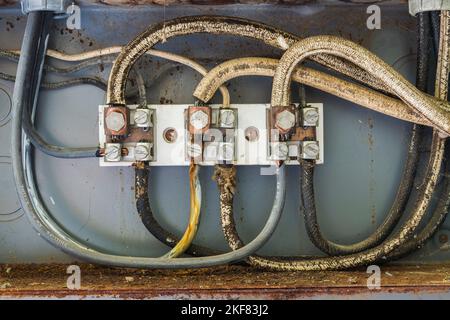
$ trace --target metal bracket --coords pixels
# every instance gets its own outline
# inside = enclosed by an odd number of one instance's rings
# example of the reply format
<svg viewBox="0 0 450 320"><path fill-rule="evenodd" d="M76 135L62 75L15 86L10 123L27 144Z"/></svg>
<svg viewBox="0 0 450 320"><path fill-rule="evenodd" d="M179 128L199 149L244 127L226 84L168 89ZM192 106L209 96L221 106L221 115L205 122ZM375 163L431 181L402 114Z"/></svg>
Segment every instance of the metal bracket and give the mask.
<svg viewBox="0 0 450 320"><path fill-rule="evenodd" d="M21 0L21 4L22 12L26 14L37 11L51 11L58 14L65 13L67 7L73 2L70 0Z"/></svg>
<svg viewBox="0 0 450 320"><path fill-rule="evenodd" d="M409 11L412 16L416 16L418 13L428 11L435 11L450 10L450 0L409 0Z"/></svg>

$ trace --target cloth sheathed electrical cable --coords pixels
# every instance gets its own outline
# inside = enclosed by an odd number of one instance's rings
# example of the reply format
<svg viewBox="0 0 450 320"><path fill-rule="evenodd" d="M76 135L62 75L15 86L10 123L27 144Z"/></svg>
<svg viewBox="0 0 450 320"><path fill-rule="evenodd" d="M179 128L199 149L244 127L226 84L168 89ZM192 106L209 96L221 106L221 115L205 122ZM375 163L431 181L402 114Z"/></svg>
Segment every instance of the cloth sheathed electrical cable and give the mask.
<svg viewBox="0 0 450 320"><path fill-rule="evenodd" d="M197 187L191 189L191 218L185 235L172 246L174 237L160 225L154 217L152 211L142 210L151 206L137 206L139 213L146 228L159 239L173 248L168 254L168 257L174 258L182 254L190 244L196 233L200 208L201 196L201 191L197 173L199 168L194 167L194 175L190 175L191 185L193 184ZM25 120L25 125L28 130L27 132L35 146L47 154L58 157L67 158L78 158L89 157L98 155L98 148L90 148L97 152L86 155L86 149L60 147L49 144L37 133L32 124ZM185 64L193 68L203 75L207 74L207 70L199 64L187 58L174 54L156 50L149 50L146 54ZM65 74L76 72L94 65L100 61L90 61L95 58L91 58L72 67L63 69L53 67L49 65L44 65L44 69L48 71ZM145 82L140 72L137 68L131 69L135 74L139 95L139 104L142 106L147 106ZM82 83L93 84L97 84L97 82L92 82L90 78L80 78L50 85L47 83L41 87L47 88L61 87L61 84L65 84L70 83L70 85ZM106 49L93 51L99 55L109 55L119 53L122 47L111 47ZM20 56L20 52L8 51L0 50L0 56L16 61ZM73 60L73 55L62 54L57 51L52 50L46 55L65 60ZM218 254L218 252L205 248L197 247L196 254L201 256ZM223 85L220 89L222 93L224 105L229 105L229 94L227 89ZM24 119L30 119L30 116L24 112ZM105 62L111 62L114 60L109 59Z"/></svg>
<svg viewBox="0 0 450 320"><path fill-rule="evenodd" d="M416 170L418 164L419 154L418 146L423 134L423 129L415 124L412 129L411 138L403 172L395 199L386 217L382 222L370 236L359 242L346 245L336 243L327 239L320 229L320 225L317 216L315 204L314 181L314 163L306 161L302 163L300 182L300 196L303 216L307 233L312 243L323 252L329 255L344 255L359 252L373 247L383 242L391 233L404 213L408 200L411 196ZM427 12L418 14L417 58L416 73L416 87L423 92L427 92L430 46L430 39L434 37L431 33L431 29L430 14Z"/></svg>
<svg viewBox="0 0 450 320"><path fill-rule="evenodd" d="M360 251L369 238L357 244L349 245L343 245L335 243L325 238L320 229L316 213L314 194L313 178L314 174L314 165L310 163L306 163L301 169L302 174L301 195L304 205L304 212L306 229L311 240L320 250L330 255L341 255ZM444 219L449 207L450 197L448 186L449 183L447 175L449 169L448 158L445 156L446 167L443 182L444 186L438 204L435 209L431 218L423 229L412 236L410 240L388 255L387 260L393 260L405 255L418 248L428 239L437 228L440 222ZM421 13L418 17L419 31L417 71L417 78L416 85L421 91L426 91L427 87L428 61L429 53L430 29L425 25L429 25L429 17L428 13ZM446 100L448 87L448 67L447 63L442 61L449 52L448 48L444 48L449 41L448 31L449 25L447 20L448 16L448 12L443 14L441 43L440 54L436 87L437 93L441 98ZM386 219L381 226L391 226L383 229L387 232L381 233L378 232L378 228L371 238L378 239L377 243L381 243L393 229L399 220L404 209L405 209L406 201L398 205L394 205ZM402 189L408 193L403 192L405 201L411 190L412 184L410 184L408 189ZM412 129L421 132L421 128L416 128ZM400 187L397 196L403 191ZM408 156L406 170L408 166L409 157Z"/></svg>
<svg viewBox="0 0 450 320"><path fill-rule="evenodd" d="M404 171L396 197L390 211L381 225L367 238L361 242L345 246L331 243L321 235L314 209L305 212L305 223L312 242L323 251L331 255L353 253L365 250L380 244L392 231L401 217L412 189L418 158L418 147L421 129L414 126L412 132L410 145ZM372 93L365 88L305 67L299 67L294 70L292 80L306 84L341 97L353 102L404 120L411 120L403 115L411 115L409 107L400 101L376 92ZM230 60L215 67L205 76L194 91L194 96L207 103L220 85L233 78L246 75L273 76L279 60L263 58L242 58ZM232 244L240 241L238 236L232 234L236 232L233 220L233 202L235 169L216 169L216 176L221 194L221 212L223 231L227 240ZM419 55L417 71L418 72L417 85L422 91L426 91L427 81L430 25L428 13L419 15L419 34L418 49ZM301 197L314 198L312 166L305 162L305 167L303 171ZM222 188L222 183L226 183L228 187ZM420 118L418 117L414 122L420 123ZM395 105L389 101L395 101Z"/></svg>
<svg viewBox="0 0 450 320"><path fill-rule="evenodd" d="M300 66L293 71L292 80L312 87L367 108L390 116L399 119L410 122L430 126L434 126L431 122L417 114L412 108L400 100L383 94L360 85L340 79L334 76L306 67ZM217 90L217 88L227 81L242 76L262 76L273 77L279 61L278 59L255 57L246 57L229 60L216 66L207 73L199 83L195 89L193 95L198 99L204 102L208 102L213 97Z"/></svg>
<svg viewBox="0 0 450 320"><path fill-rule="evenodd" d="M156 238L163 243L173 248L180 241L179 237L163 228L154 215L151 206L149 198L149 189L150 167L144 163L139 163L135 165L135 188L136 208L142 222L149 232ZM186 253L195 256L210 256L220 254L220 252L209 248L192 243L185 252Z"/></svg>
<svg viewBox="0 0 450 320"><path fill-rule="evenodd" d="M289 45L295 41L296 37L261 24L247 20L241 19L222 17L189 17L177 19L157 25L145 31L126 46L122 51L113 65L108 83L107 99L107 103L113 105L124 104L124 84L130 70L139 57L149 50L155 45L160 42L164 42L171 37L195 33L231 34L243 36L262 40L268 44L285 50ZM318 61L328 66L338 70L359 80L370 84L375 87L388 91L390 90L376 79L366 73L366 71L352 63L345 62L345 59L337 59L331 55L313 56L311 59ZM436 112L433 108L433 111L439 114L439 108Z"/></svg>
<svg viewBox="0 0 450 320"><path fill-rule="evenodd" d="M260 40L269 45L283 50L287 49L300 38L294 35L279 30L261 23L241 18L216 16L194 16L175 19L158 24L146 30L138 36L126 46L122 50L113 65L108 82L107 101L108 104L125 104L124 94L125 82L132 66L144 53L153 48L156 44L164 42L173 37L198 33L221 34L235 35ZM383 83L352 63L347 62L343 59L324 54L318 54L309 58L315 61L365 84L377 89L387 92L391 92L390 88L385 86Z"/></svg>
<svg viewBox="0 0 450 320"><path fill-rule="evenodd" d="M410 241L392 252L389 256L390 259L399 259L420 248L424 245L426 241L432 237L443 223L447 217L450 206L450 148L448 139L447 138L445 149L445 170L443 176L441 196L439 197L438 202L431 217L420 231L415 234ZM450 47L450 11L436 12L430 12L434 35L433 39L435 44L436 50L439 53L435 86L441 98L447 100L448 94L449 76L448 71L450 67ZM426 63L423 60L422 64Z"/></svg>
<svg viewBox="0 0 450 320"><path fill-rule="evenodd" d="M194 166L192 171L194 175L190 175L191 195L191 208L190 219L186 231L180 241L175 244L172 249L167 255L167 257L174 258L179 256L186 251L196 234L200 214L201 196L201 190L198 178L198 167ZM52 156L63 158L79 158L99 156L100 151L97 147L93 148L69 148L52 145L46 142L33 127L30 120L30 116L25 110L24 115L24 127L28 136L36 147L45 153ZM145 226L152 234L156 233L157 239L164 240L163 243L171 245L170 240L174 239L171 234L159 225L152 212L142 210L148 207L136 206L141 209L139 213ZM202 74L206 74L207 70L200 65L189 59L178 55L156 50L148 50L147 54L179 62L189 66L193 68ZM137 68L133 68L139 92L139 104L146 107L146 93L145 82L141 74ZM90 66L94 63L88 60L73 67L65 69L59 69L48 66L46 69L58 73L66 73L75 72ZM229 95L228 91L225 87L221 87L224 105L229 105ZM122 47L114 47L102 51L110 54L117 53ZM2 52L9 58L17 56L20 53L12 52ZM212 250L204 250L196 253L203 255L214 253ZM65 56L58 55L53 51L49 54L61 58Z"/></svg>
<svg viewBox="0 0 450 320"><path fill-rule="evenodd" d="M68 245L65 247L66 251L79 254L78 256L90 259L96 260L96 262L100 261L104 263L110 260L111 256L102 254L97 252L93 253L85 248L81 247L79 243L70 238L70 235L67 239L67 234L62 233L59 227L50 232L47 236L49 240L56 239L63 240L64 242L69 241L64 245ZM139 263L147 265L152 260L145 260L145 262L139 259L152 259L150 258L137 258L131 261L125 257L116 257L115 263L111 263L114 265L127 265L129 264L133 266L139 265ZM49 222L40 219L32 221L36 222L39 221L36 225L44 226L40 223L45 223L45 225L51 227L55 228L54 223L46 224ZM184 264L177 261L178 260L184 260L189 262L192 260L186 259L176 259L177 262L170 262L171 267L183 265ZM16 181L20 181L20 174L16 167L15 171ZM17 141L21 134L17 135L17 129L15 129L15 134L13 138L13 142ZM155 264L159 264L155 261L159 261L161 264L165 264L160 261L168 262L163 259L153 259L155 262ZM20 192L22 203L27 202L26 198L23 202L24 194ZM32 177L29 173L27 176L28 179L27 182L31 182ZM13 143L13 148L17 149L17 145L21 148L21 143L15 145ZM18 80L16 85L20 88L20 81ZM17 168L17 164L20 164L20 160L15 162ZM279 171L284 171L284 168L280 168ZM15 105L19 105L22 103L20 101ZM437 156L434 162L438 162ZM26 156L29 157L29 151ZM24 191L26 189L21 189L20 191ZM60 233L57 235L53 232ZM279 174L278 176L280 177L283 175ZM18 183L19 187L22 184ZM36 201L36 198L32 199ZM42 228L41 231L45 231ZM37 216L33 217L36 218ZM28 166L29 169L29 163ZM56 238L53 237L56 236ZM260 240L260 238L257 239Z"/></svg>
<svg viewBox="0 0 450 320"><path fill-rule="evenodd" d="M206 102L211 98L218 86L235 77L246 75L254 75L273 76L278 63L277 59L259 58L242 58L230 60L212 69L201 81L194 92L194 96ZM400 218L411 190L418 158L418 148L419 132L414 128L403 175L396 198L392 207L386 219L372 235L362 242L351 246L351 251L356 252L370 248L382 242L391 232ZM366 89L355 90L355 86L349 87L338 85L341 80L315 71L307 68L297 68L293 74L293 81L309 85L314 83L314 86L340 96L344 95L350 101L364 103L368 100L370 106L382 106L383 110L388 107L382 101L362 98L361 91ZM225 168L216 170L215 176L219 184L220 191L226 190L225 194L220 196L221 200L221 211L222 223L228 226L230 219L229 215L232 211L232 195L230 187L234 179L235 169ZM389 110L389 114L401 118L411 108L397 100L394 107L401 104L405 107L400 110ZM228 235L232 233L228 227L224 227L223 231ZM223 190L220 186L225 181L229 185ZM383 96L386 101L396 100L389 97ZM308 179L304 182L312 183L312 180ZM421 119L417 117L417 122Z"/></svg>
<svg viewBox="0 0 450 320"><path fill-rule="evenodd" d="M228 263L241 260L261 247L270 237L277 225L284 205L285 191L285 174L283 166L277 169L276 175L277 185L273 207L267 221L260 234L243 249L207 258L184 258L174 259L135 257L109 254L88 246L69 233L65 228L56 221L46 209L42 202L34 181L31 144L23 145L21 124L23 109L30 105L30 79L34 79L37 71L42 70L42 61L36 61L37 46L48 36L42 33L42 26L53 18L47 12L34 12L29 14L22 47L23 51L19 62L13 98L13 109L11 143L11 151L14 176L20 200L23 208L32 225L40 235L52 244L69 254L89 262L114 266L150 268L175 268L204 267ZM39 82L34 89L38 90Z"/></svg>
<svg viewBox="0 0 450 320"><path fill-rule="evenodd" d="M292 260L286 261L281 259L252 256L247 259L252 265L277 270L332 270L354 267L381 260L409 240L417 229L425 214L431 199L439 174L443 156L444 146L444 141L435 130L432 143L430 158L428 162L426 176L423 186L423 192L418 195L411 215L398 231L394 232L385 242L373 248L354 254L343 256L319 258L304 260ZM383 77L383 72L386 71L395 78L395 85L391 88L399 92L399 96L413 108L414 101L406 99L402 95L408 95L408 91L412 91L417 94L402 78L387 66L381 61L364 49L346 40L329 36L319 36L300 41L292 46L282 57L276 71L273 85L272 106L283 105L288 105L289 101L288 91L292 72L295 66L310 53L325 52L329 54L336 54L341 57L350 59L360 66L371 70L371 74L377 74L376 68L381 72L380 79L393 79L389 77ZM224 224L224 229L229 226L227 241L234 250L244 245L234 228L234 221L229 220L230 224ZM367 64L372 64L373 68L369 68ZM436 92L442 92L438 87ZM400 89L395 86L400 85Z"/></svg>
<svg viewBox="0 0 450 320"><path fill-rule="evenodd" d="M225 106L227 104L225 100L224 101Z"/></svg>

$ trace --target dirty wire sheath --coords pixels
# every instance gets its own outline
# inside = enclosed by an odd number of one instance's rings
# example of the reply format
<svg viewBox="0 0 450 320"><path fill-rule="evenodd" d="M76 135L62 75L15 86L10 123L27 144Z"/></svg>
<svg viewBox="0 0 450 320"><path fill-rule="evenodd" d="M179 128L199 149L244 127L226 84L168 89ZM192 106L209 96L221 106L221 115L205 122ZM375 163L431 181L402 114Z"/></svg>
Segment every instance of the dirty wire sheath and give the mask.
<svg viewBox="0 0 450 320"><path fill-rule="evenodd" d="M248 262L253 266L272 270L283 271L306 271L329 270L340 270L357 267L378 261L384 261L389 253L402 245L411 238L424 216L436 182L439 173L436 169L442 161L442 140L435 135L433 141L432 150L437 152L432 152L432 156L429 161L427 176L432 178L426 182L424 189L424 193L420 195L412 212L407 222L389 238L383 243L373 248L357 253L342 256L306 259L293 259L287 260L279 258L269 258L253 255L248 258ZM229 234L232 236L227 239L231 248L236 249L240 248L244 243L239 237L234 225L234 221L231 215L229 220L222 221L225 234Z"/></svg>
<svg viewBox="0 0 450 320"><path fill-rule="evenodd" d="M347 246L336 245L332 253L326 249L322 250L331 254L346 254L365 250L382 242L391 233L401 216L412 188L418 157L418 149L419 133L414 129L403 176L395 201L386 219L370 237L361 242ZM235 77L249 75L274 75L279 60L263 58L241 58L225 62L212 69L202 80L194 92L194 96L205 102L213 95L218 86ZM229 168L216 168L215 176L220 192L220 204L223 230L230 243L236 243L240 240L234 234L233 227L231 220L233 198L234 182L235 169ZM301 195L314 199L313 180L312 166L302 178L303 191ZM319 79L312 69L309 76L302 76L302 70L298 67L293 73L293 80L302 83L311 84L314 80L304 82L304 79ZM308 232L318 229L317 219L314 214L314 219L305 219ZM335 82L321 82L320 88L332 88ZM361 96L350 89L353 98L357 99ZM335 93L344 92L346 87L342 86L342 90L336 89ZM228 184L226 188L221 187L223 183ZM317 246L322 249L320 245Z"/></svg>
<svg viewBox="0 0 450 320"><path fill-rule="evenodd" d="M444 140L440 138L435 130L433 137L430 158L427 167L426 177L415 203L413 210L410 216L400 229L388 238L384 243L373 248L362 252L345 256L334 257L330 257L305 261L291 261L287 262L273 261L266 259L254 258L249 258L252 264L276 269L291 270L311 270L340 269L346 267L355 267L364 264L370 263L374 261L381 260L394 250L400 247L409 240L417 229L426 212L431 200L432 196L439 174L443 157L444 145ZM282 77L289 77L291 68L286 66L290 63L296 64L300 62L302 55L295 51L300 50L300 44L296 44L282 57L274 80L272 101L276 101L284 93L277 85L280 81ZM332 45L341 40L333 40L328 43L327 47L334 49ZM437 87L437 93L441 90Z"/></svg>
<svg viewBox="0 0 450 320"><path fill-rule="evenodd" d="M290 75L298 63L311 55L322 53L332 54L351 61L355 64L371 73L381 81L390 86L397 96L412 108L419 114L433 123L433 127L437 128L442 133L448 135L450 132L450 106L448 102L428 96L419 90L396 71L375 55L363 47L351 41L341 38L333 36L315 36L295 43L289 50L289 54L284 54L280 62L274 77L273 87L272 106L280 106L287 105L290 100L290 94L288 89L291 82L291 77L283 78L286 73Z"/></svg>
<svg viewBox="0 0 450 320"><path fill-rule="evenodd" d="M156 219L151 208L149 197L149 193L150 167L144 163L137 163L135 167L135 190L136 208L142 222L148 231L157 239L168 246L173 247L180 241L180 238L164 229ZM221 252L197 245L192 243L185 253L195 256L211 256L219 254Z"/></svg>
<svg viewBox="0 0 450 320"><path fill-rule="evenodd" d="M414 129L403 176L397 195L392 208L386 219L376 231L368 238L360 243L348 246L342 246L339 254L349 253L361 251L379 244L390 234L400 218L411 190L416 166L418 159L418 149L419 133ZM206 103L214 94L217 86L236 77L248 75L258 75L273 76L279 60L263 58L241 58L227 61L214 68L204 77L195 90L194 96ZM293 81L301 82L340 96L348 92L348 100L357 103L366 97L368 102L375 104L383 108L384 113L390 112L392 116L397 110L398 106L390 104L386 105L385 100L393 100L405 106L404 110L408 107L398 100L376 93L385 99L380 99L368 97L355 89L356 85L350 87L344 81L307 68L300 67L294 70ZM234 168L224 169L216 168L215 178L218 182L220 193L220 202L223 231L233 248L238 247L239 237L235 236L231 214L232 214L233 194L222 187L224 176L229 180L234 181ZM342 86L335 85L340 82L344 82ZM304 183L304 187L313 185ZM302 181L311 181L309 178ZM228 181L229 185L235 186ZM363 89L368 90L360 86Z"/></svg>
<svg viewBox="0 0 450 320"><path fill-rule="evenodd" d="M42 202L34 180L31 144L22 145L21 115L23 110L28 105L30 93L29 76L33 75L33 71L36 65L35 56L36 48L41 37L40 31L44 22L51 17L42 12L29 13L22 47L24 52L19 61L17 76L13 98L11 136L11 152L14 176L19 197L22 207L34 228L42 237L65 252L85 261L106 265L121 267L152 268L174 268L205 267L228 263L241 260L257 250L264 245L273 233L279 221L284 204L285 196L285 170L284 166L276 169L276 191L272 209L268 219L260 234L245 247L235 251L207 258L189 258L169 259L137 257L110 254L99 251L92 247L88 246L69 233L62 225L58 223L46 209Z"/></svg>
<svg viewBox="0 0 450 320"><path fill-rule="evenodd" d="M41 82L41 88L46 90L53 89L59 89L73 86L78 85L86 84L95 86L105 91L107 86L105 81L100 78L94 77L82 77L78 78L71 79L55 82ZM3 73L0 72L0 79L6 81L15 82L16 77L12 75Z"/></svg>
<svg viewBox="0 0 450 320"><path fill-rule="evenodd" d="M316 70L306 67L300 66L294 69L292 76L293 81L307 85L370 109L405 121L431 126L432 123L419 115L401 100L388 96L360 85L349 82ZM203 78L196 87L193 96L206 103L212 98L219 86L232 79L243 76L264 76L273 77L279 61L278 59L255 57L247 57L243 58L233 59L220 64L209 71Z"/></svg>
<svg viewBox="0 0 450 320"><path fill-rule="evenodd" d="M313 163L304 161L301 167L301 196L306 230L311 241L315 246L323 252L329 255L341 255L359 252L373 247L383 242L392 232L405 211L408 200L411 194L419 158L419 145L421 137L422 129L414 124L412 132L406 160L403 172L395 199L385 219L370 236L359 242L347 245L339 244L329 240L322 234L318 220L315 204L314 183L314 171L315 167ZM430 38L431 34L429 17L428 13L420 13L418 16L418 41L417 70L416 85L419 90L426 92L428 76L428 61L430 45Z"/></svg>
<svg viewBox="0 0 450 320"><path fill-rule="evenodd" d="M389 255L389 259L399 259L422 247L428 239L432 237L443 223L447 217L450 206L450 148L446 140L445 153L445 168L443 182L443 188L436 207L430 219L426 224L412 239L402 246L394 251ZM435 87L442 100L448 97L449 82L448 73L444 70L449 70L450 56L450 11L442 11L440 15L440 30L438 38L439 42L438 71L437 69ZM437 15L439 18L439 12L431 12L432 17Z"/></svg>
<svg viewBox="0 0 450 320"><path fill-rule="evenodd" d="M376 247L360 252L344 256L317 258L305 260L301 259L286 260L274 258L266 258L258 256L250 256L247 261L254 266L273 270L294 271L333 270L338 270L360 266L376 261L383 260L387 255L407 242L414 234L425 215L438 179L443 156L444 144L443 139L439 138L438 133L433 135L430 157L426 169L425 180L419 193L411 213L407 221L384 242ZM290 81L282 81L290 78L292 70L302 59L303 56L297 52L309 48L302 44L315 41L319 37L314 37L295 44L285 53L281 59L276 72L273 85L272 98L273 105L281 105L291 102L280 97L290 97L285 91L289 91L289 85ZM236 232L232 230L234 235L238 238L229 240L230 247L234 249L243 245ZM328 52L333 51L335 42L345 41L334 37L323 46L328 49ZM280 104L276 102L283 101Z"/></svg>
<svg viewBox="0 0 450 320"><path fill-rule="evenodd" d="M260 23L245 19L231 17L211 16L195 16L175 19L158 24L153 27L147 29L127 45L122 51L114 63L110 75L108 83L107 100L108 104L125 104L124 93L125 83L131 67L138 59L138 58L157 44L163 42L172 37L197 33L222 34L228 34L260 40L271 46L284 50L287 49L300 38L293 35ZM390 93L390 89L377 79L372 77L368 73L352 63L326 54L320 54L309 57L315 61L373 87Z"/></svg>
<svg viewBox="0 0 450 320"><path fill-rule="evenodd" d="M178 257L184 253L190 246L197 232L200 218L201 200L201 187L198 174L199 168L199 164L191 163L189 168L190 200L190 214L188 224L186 229L182 237L177 243L167 254L162 257L167 258L174 258Z"/></svg>

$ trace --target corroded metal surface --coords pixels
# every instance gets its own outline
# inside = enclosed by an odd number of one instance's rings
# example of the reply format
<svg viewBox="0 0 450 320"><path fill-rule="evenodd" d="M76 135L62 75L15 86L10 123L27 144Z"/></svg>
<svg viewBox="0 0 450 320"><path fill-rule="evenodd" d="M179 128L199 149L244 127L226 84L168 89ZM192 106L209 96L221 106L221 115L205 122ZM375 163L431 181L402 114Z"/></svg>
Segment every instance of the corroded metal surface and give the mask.
<svg viewBox="0 0 450 320"><path fill-rule="evenodd" d="M67 265L53 264L55 265L4 265L0 267L0 298L24 297L91 298L149 299L160 298L200 298L209 297L222 299L239 298L263 298L290 299L340 296L342 298L349 297L368 298L384 295L406 295L410 296L441 295L450 294L450 267L443 265L404 266L384 266L381 271L381 290L371 290L367 288L368 273L364 270L337 272L270 272L258 270L243 266L232 266L193 270L137 270L104 268L91 265L81 265L81 290L68 290L66 284L68 274L66 274Z"/></svg>
<svg viewBox="0 0 450 320"><path fill-rule="evenodd" d="M407 0L381 0L377 1L369 0L348 0L344 1L338 0L335 1L331 0L83 0L78 2L87 4L92 3L101 3L109 5L125 6L142 5L162 5L166 6L175 5L187 5L191 4L200 5L215 5L238 4L271 4L292 5L313 4L322 3L326 4L333 3L343 3L348 2L360 4L368 4L376 2L378 3L397 4L407 3ZM13 5L20 1L16 0L0 0L0 6L6 6Z"/></svg>

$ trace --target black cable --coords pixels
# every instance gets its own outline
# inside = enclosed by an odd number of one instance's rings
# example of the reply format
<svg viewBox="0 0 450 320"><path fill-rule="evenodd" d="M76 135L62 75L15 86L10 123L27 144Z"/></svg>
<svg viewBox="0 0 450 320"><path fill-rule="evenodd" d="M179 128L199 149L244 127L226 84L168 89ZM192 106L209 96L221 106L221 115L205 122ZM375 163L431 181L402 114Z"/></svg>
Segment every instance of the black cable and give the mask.
<svg viewBox="0 0 450 320"><path fill-rule="evenodd" d="M432 29L433 47L435 55L439 54L438 53L439 48L440 28L440 11L433 11L429 12L430 17Z"/></svg>
<svg viewBox="0 0 450 320"><path fill-rule="evenodd" d="M31 115L30 110L26 109L23 110L22 127L25 132L27 136L35 147L44 153L53 157L71 159L80 158L99 157L99 147L74 148L68 147L55 145L51 144L44 140L40 134L36 131L31 121Z"/></svg>
<svg viewBox="0 0 450 320"><path fill-rule="evenodd" d="M314 188L313 177L314 179L314 163L305 160L301 166L301 198L305 224L308 235L312 243L323 252L332 255L342 255L355 253L372 248L382 243L393 231L404 213L406 206L411 195L419 159L419 143L422 138L422 133L423 129L418 125L414 125L412 131L410 145L405 166L398 191L393 204L388 214L385 219L377 229L367 238L360 242L348 245L343 245L335 243L327 239L321 232L317 217L317 213L315 205ZM427 90L429 68L428 60L430 53L430 41L433 37L431 30L431 18L429 13L420 13L418 16L418 44L417 77L416 84L419 89L426 92Z"/></svg>
<svg viewBox="0 0 450 320"><path fill-rule="evenodd" d="M45 22L40 30L43 35L40 40L38 49L34 58L36 66L33 75L28 79L31 83L30 88L35 92L26 96L33 101L27 101L27 108L24 108L21 116L22 122L22 128L34 146L43 152L49 155L61 158L77 158L94 157L98 156L99 151L99 147L89 148L71 148L58 146L47 143L35 129L32 120L32 110L37 103L37 93L42 79L42 71L46 53L49 30L49 27L51 19L44 19Z"/></svg>
<svg viewBox="0 0 450 320"><path fill-rule="evenodd" d="M33 145L29 145L24 149L22 143L22 130L21 126L23 109L27 108L26 103L33 103L32 98L36 102L37 91L31 92L32 83L35 83L34 89L38 88L42 70L35 65L43 66L36 61L36 46L39 42L42 25L42 18L46 16L46 12L34 12L29 14L24 36L23 45L24 54L19 61L17 76L12 102L11 141L11 154L14 176L19 197L23 208L28 217L30 222L40 235L53 245L67 253L89 262L120 267L149 268L197 268L214 266L239 261L261 248L267 241L275 230L283 209L285 196L285 171L284 165L277 169L276 194L269 218L259 235L244 248L216 256L204 258L185 258L181 259L153 258L124 255L118 255L100 251L82 242L67 231L63 226L53 219L52 215L47 211L41 200L33 178L34 174L31 155ZM39 81L33 81L35 76Z"/></svg>
<svg viewBox="0 0 450 320"><path fill-rule="evenodd" d="M444 158L445 168L443 182L443 190L441 191L441 195L434 211L431 216L430 220L426 224L411 240L388 255L389 260L399 259L422 247L439 229L446 219L450 205L450 146L448 140L445 146L445 154ZM433 42L436 52L438 52L440 37L439 38L440 20L440 11L430 12L433 32ZM419 45L418 58L418 65L428 64L428 53L430 52ZM417 73L417 87L425 92L426 84L423 80L425 77L424 73ZM426 72L418 67L422 72ZM424 33L421 37L425 37Z"/></svg>
<svg viewBox="0 0 450 320"><path fill-rule="evenodd" d="M149 197L149 167L143 163L138 163L135 167L135 193L136 207L143 224L150 233L161 242L172 248L179 242L180 238L163 228L156 219L151 208ZM220 254L221 252L211 249L193 244L192 243L186 253L195 256L211 256Z"/></svg>
<svg viewBox="0 0 450 320"><path fill-rule="evenodd" d="M445 169L443 183L443 189L435 209L430 219L422 229L411 238L407 243L390 253L387 257L387 261L399 259L406 256L414 251L423 247L426 242L437 232L447 217L450 205L450 146L448 141L446 141L444 161L445 163Z"/></svg>

